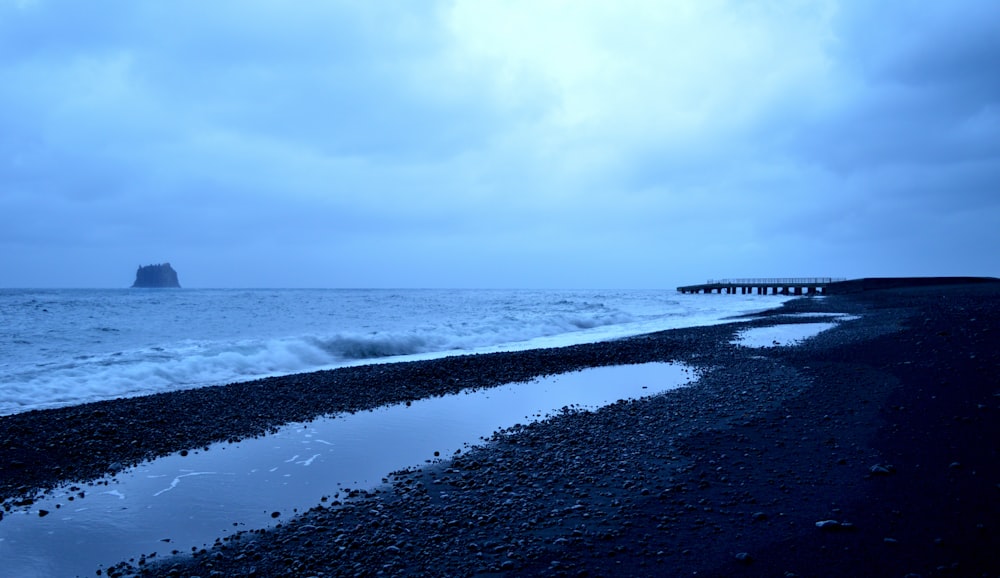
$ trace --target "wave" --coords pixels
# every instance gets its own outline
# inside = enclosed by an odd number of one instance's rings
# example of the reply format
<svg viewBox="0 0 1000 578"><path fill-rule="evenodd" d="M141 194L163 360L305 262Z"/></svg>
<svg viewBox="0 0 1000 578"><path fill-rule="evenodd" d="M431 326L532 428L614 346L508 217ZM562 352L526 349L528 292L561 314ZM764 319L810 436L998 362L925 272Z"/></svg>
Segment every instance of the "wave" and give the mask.
<svg viewBox="0 0 1000 578"><path fill-rule="evenodd" d="M402 335L375 334L371 335L338 335L327 339L315 338L306 338L306 341L331 355L333 359L354 360L361 360L410 355L425 352L445 349L445 340L415 335Z"/></svg>
<svg viewBox="0 0 1000 578"><path fill-rule="evenodd" d="M260 340L224 341L186 341L178 344L96 355L81 355L55 363L39 363L18 369L8 368L6 377L10 382L0 392L0 415L29 410L118 397L125 397L261 378L267 376L311 371L366 361L427 354L472 352L486 348L529 342L535 339L569 334L627 323L634 319L629 314L605 312L597 315L552 315L529 324L513 319L500 324L445 323L404 332L344 332L326 336L311 335Z"/></svg>
<svg viewBox="0 0 1000 578"><path fill-rule="evenodd" d="M80 304L75 325L59 318L37 327L27 316L7 341L0 339L0 415L85 402L251 380L267 376L299 373L353 364L566 345L604 340L688 325L708 325L730 315L761 307L753 297L728 299L665 298L657 292L616 295L587 293L583 298L565 298L568 292L482 291L338 292L263 291L240 294L225 292L170 293L181 302L171 304L149 303L145 293L134 310L123 307L118 292L94 293L94 302ZM71 292L60 306L66 308L78 294ZM108 311L108 316L95 317L95 311ZM767 298L767 307L774 307L775 298Z"/></svg>

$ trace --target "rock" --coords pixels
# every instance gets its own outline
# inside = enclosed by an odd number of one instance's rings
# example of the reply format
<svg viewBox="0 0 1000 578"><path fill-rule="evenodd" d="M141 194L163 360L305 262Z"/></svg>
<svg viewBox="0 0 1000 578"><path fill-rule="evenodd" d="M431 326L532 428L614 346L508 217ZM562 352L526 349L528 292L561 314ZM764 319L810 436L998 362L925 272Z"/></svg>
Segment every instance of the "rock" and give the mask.
<svg viewBox="0 0 1000 578"><path fill-rule="evenodd" d="M136 273L136 277L132 287L135 288L180 288L178 276L175 270L171 266L169 262L157 265L139 266Z"/></svg>
<svg viewBox="0 0 1000 578"><path fill-rule="evenodd" d="M886 476L891 474L895 471L894 467L890 465L885 465L877 464L870 467L869 470L872 475L879 476Z"/></svg>
<svg viewBox="0 0 1000 578"><path fill-rule="evenodd" d="M824 520L816 522L816 527L822 530L829 531L845 531L854 529L854 524L850 522L833 520Z"/></svg>
<svg viewBox="0 0 1000 578"><path fill-rule="evenodd" d="M895 333L879 341L891 347L858 345L846 351L868 352L874 368L855 376L851 364L868 367L868 357L852 355L844 367L824 356L805 381L781 358L730 358L731 347L712 340L734 330L710 327L641 338L664 355L688 358L705 371L701 384L641 403L620 403L593 413L561 414L545 423L515 426L489 446L468 448L452 463L413 468L391 476L393 487L367 498L343 488L304 519L285 509L276 528L247 531L245 539L215 545L229 559L183 556L185 570L170 575L473 575L479 572L546 575L699 575L720 565L733 571L780 575L785 560L765 556L759 561L749 551L788 551L801 574L864 575L862 556L833 556L844 545L883 555L886 576L947 562L945 557L958 550L950 541L941 549L919 548L935 535L932 532L950 526L937 523L940 504L933 501L940 487L923 481L953 477L970 488L973 481L996 493L995 478L957 475L982 467L971 447L911 473L913 462L898 470L874 461L869 444L873 417L891 388L882 381L881 368L913 372L894 362L910 358L909 348L895 349ZM75 438L90 439L73 413L73 434L55 448L103 450L100 464L119 460L124 465L138 458L106 449L133 451L131 440L169 440L161 450L176 452L212 440L267 434L269 423L292 409L282 409L287 399L294 411L361 411L377 404L419 399L459 386L491 387L496 381L525 377L532 366L553 372L597 362L649 359L637 340L518 353L517 355L463 357L430 362L354 367L314 374L265 379L246 387L235 383L207 397L202 391L158 397L153 419L124 420L119 438L95 437L102 444L93 448L72 443ZM69 411L37 412L19 435L4 432L5 423L17 424L11 416L0 420L0 453L9 446L28 448L28 432L66 431L48 413L60 418ZM160 431L176 418L199 412L189 426L213 426L204 430L215 437L154 436L132 430L151 423ZM920 514L899 511L911 502L896 502L898 488L939 506L926 514L928 523L915 526ZM844 500L845 488L856 489L858 473L873 479L861 499L850 511L835 508ZM0 477L0 488L25 483L36 462ZM914 414L925 409L909 397L928 394L917 387L902 388L900 401ZM901 535L883 539L881 517L892 510ZM988 575L975 558L961 559L966 575ZM845 532L865 528L864 544L847 543ZM835 506L803 519L816 510L794 511L801 504ZM148 562L141 574L150 577L164 575ZM102 425L114 416L79 415ZM992 382L981 400L996 404ZM137 401L117 401L115 406L143 409ZM947 471L949 462L962 458L963 470ZM848 384L867 406L843 393ZM787 527L795 538L790 543L780 541ZM867 500L869 494L890 498L884 503ZM933 409L949 400L940 391ZM240 410L233 420L232 400L239 400ZM562 564L549 570L549 561L558 556ZM848 469L833 464L839 457L851 465ZM922 433L928 420L911 423Z"/></svg>

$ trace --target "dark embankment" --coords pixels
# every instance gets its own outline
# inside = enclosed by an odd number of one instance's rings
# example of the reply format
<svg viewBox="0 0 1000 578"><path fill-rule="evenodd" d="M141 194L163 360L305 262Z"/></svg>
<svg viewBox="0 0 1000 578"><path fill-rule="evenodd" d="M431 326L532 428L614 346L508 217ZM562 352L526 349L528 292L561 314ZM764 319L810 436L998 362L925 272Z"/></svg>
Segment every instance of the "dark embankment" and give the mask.
<svg viewBox="0 0 1000 578"><path fill-rule="evenodd" d="M970 285L984 283L998 283L1000 279L989 277L888 277L884 278L862 278L833 283L826 287L826 294L845 294L879 290L909 288L956 285Z"/></svg>
<svg viewBox="0 0 1000 578"><path fill-rule="evenodd" d="M386 487L321 505L266 532L246 532L186 558L138 560L105 570L103 575L192 576L438 576L501 575L520 576L998 576L1000 480L1000 421L999 284L982 283L874 291L789 302L783 312L844 312L862 315L797 347L746 349L728 343L738 328L812 321L769 314L734 325L679 330L589 346L351 369L0 418L4 496L18 496L61 479L95 475L139 459L223 439L262 433L281 421L589 366L676 359L698 367L702 378L691 387L644 400L618 403L592 413L573 413L501 433L488 445L424 469L395 473Z"/></svg>

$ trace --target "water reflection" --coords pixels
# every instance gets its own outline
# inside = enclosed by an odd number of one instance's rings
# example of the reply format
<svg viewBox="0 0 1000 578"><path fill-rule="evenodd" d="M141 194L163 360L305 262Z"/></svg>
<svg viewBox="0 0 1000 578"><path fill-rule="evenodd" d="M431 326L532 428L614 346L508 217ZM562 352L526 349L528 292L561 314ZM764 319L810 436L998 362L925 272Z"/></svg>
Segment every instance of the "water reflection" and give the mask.
<svg viewBox="0 0 1000 578"><path fill-rule="evenodd" d="M26 512L8 513L0 523L0 560L10 576L93 576L97 568L142 555L184 553L210 544L217 538L248 529L265 527L318 504L323 497L335 498L349 488L373 488L390 472L455 454L502 428L541 419L568 406L591 410L617 401L652 395L684 385L691 376L687 368L678 364L657 363L592 369L482 391L439 397L287 426L274 435L159 459L94 485L61 488Z"/></svg>

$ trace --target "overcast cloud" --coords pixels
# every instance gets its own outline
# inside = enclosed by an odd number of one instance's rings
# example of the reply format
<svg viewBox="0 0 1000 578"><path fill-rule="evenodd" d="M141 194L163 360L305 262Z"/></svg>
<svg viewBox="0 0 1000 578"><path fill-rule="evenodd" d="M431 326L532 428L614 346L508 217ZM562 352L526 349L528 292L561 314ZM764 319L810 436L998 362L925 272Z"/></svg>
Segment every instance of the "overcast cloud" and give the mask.
<svg viewBox="0 0 1000 578"><path fill-rule="evenodd" d="M171 261L185 287L666 287L726 276L1000 275L1000 3L991 0L905 1L694 0L369 2L0 0L0 287L114 287L130 285L136 265Z"/></svg>

